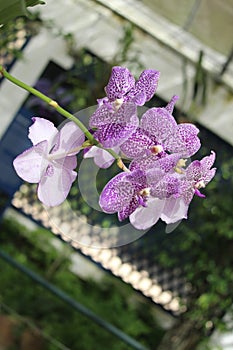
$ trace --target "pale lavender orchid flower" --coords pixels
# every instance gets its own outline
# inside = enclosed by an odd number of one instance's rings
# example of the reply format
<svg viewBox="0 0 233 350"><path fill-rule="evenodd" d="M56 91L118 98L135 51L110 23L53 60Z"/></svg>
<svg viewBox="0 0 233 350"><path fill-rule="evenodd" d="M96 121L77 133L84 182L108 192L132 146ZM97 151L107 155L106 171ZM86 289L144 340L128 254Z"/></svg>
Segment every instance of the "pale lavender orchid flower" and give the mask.
<svg viewBox="0 0 233 350"><path fill-rule="evenodd" d="M38 187L37 192L39 200L49 207L56 206L62 203L66 198L70 190L71 186L77 175L74 170L77 165L76 155L79 151L85 139L84 134L75 123L71 122L66 123L59 132L52 122L45 119L36 117L32 119L34 123L29 129L28 137L32 142L33 146L15 158L13 165L18 175L24 180L30 183L37 183Z"/></svg>

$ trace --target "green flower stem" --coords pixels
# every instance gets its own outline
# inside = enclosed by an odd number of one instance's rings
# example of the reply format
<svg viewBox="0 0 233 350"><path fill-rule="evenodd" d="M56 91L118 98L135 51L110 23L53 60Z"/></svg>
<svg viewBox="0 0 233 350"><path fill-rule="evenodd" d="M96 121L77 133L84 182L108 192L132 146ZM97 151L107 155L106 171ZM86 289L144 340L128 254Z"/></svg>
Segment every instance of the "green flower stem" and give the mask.
<svg viewBox="0 0 233 350"><path fill-rule="evenodd" d="M90 142L90 145L95 145L100 148L104 149L89 131L81 121L72 114L63 108L55 101L50 98L34 88L14 77L4 69L4 67L0 65L0 74L8 80L12 82L14 84L34 95L45 102L66 118L74 122L84 133L87 138ZM106 149L117 161L119 167L123 170L124 170L124 166L120 156L117 153L110 149Z"/></svg>

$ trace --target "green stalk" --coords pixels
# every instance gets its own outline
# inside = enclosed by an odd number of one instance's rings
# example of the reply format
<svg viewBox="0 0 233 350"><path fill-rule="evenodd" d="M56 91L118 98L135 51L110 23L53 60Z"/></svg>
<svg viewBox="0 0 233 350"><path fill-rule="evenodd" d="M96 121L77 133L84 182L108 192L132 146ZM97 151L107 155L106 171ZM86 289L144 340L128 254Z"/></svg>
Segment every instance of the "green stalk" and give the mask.
<svg viewBox="0 0 233 350"><path fill-rule="evenodd" d="M81 121L72 114L63 108L55 101L50 98L34 88L14 77L4 69L4 67L0 65L0 74L8 80L37 97L45 102L66 118L74 122L83 132L87 138L90 142L89 146L90 145L95 145L99 147L104 149L89 131ZM106 149L117 161L119 167L123 170L125 170L125 167L122 161L120 156L117 153L110 149Z"/></svg>

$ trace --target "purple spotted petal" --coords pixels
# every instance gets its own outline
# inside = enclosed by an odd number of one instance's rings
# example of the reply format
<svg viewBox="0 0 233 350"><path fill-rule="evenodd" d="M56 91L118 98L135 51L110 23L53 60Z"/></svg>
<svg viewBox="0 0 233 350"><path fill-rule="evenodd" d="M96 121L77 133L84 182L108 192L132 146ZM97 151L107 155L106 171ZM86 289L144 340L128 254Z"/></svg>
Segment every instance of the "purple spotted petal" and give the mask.
<svg viewBox="0 0 233 350"><path fill-rule="evenodd" d="M187 180L195 184L203 180L205 185L209 183L215 175L216 171L216 168L214 168L210 169L213 164L215 160L215 153L212 151L211 155L203 158L201 161L197 160L194 161L187 167L186 172L186 176Z"/></svg>
<svg viewBox="0 0 233 350"><path fill-rule="evenodd" d="M114 213L121 210L122 208L130 202L135 192L134 187L126 178L127 174L125 173L120 173L110 180L104 188L100 196L100 198L99 203L103 211L107 213Z"/></svg>
<svg viewBox="0 0 233 350"><path fill-rule="evenodd" d="M58 133L58 131L56 127L55 127L53 123L43 118L35 117L33 119L32 117L33 123L31 127L30 125L28 137L32 141L33 145L35 145L47 139L49 143L48 147L52 146L52 142Z"/></svg>
<svg viewBox="0 0 233 350"><path fill-rule="evenodd" d="M115 121L116 117L116 112L113 107L111 108L110 108L108 103L103 103L105 104L101 104L97 109L91 116L89 120L89 125L91 128L95 127L99 127L106 124L110 124L111 122Z"/></svg>
<svg viewBox="0 0 233 350"><path fill-rule="evenodd" d="M99 126L98 130L94 133L94 137L98 139L98 140L103 146L107 148L111 148L120 145L131 136L138 126L139 120L136 114L136 105L133 103L123 103L119 109L113 113L111 122L104 124Z"/></svg>
<svg viewBox="0 0 233 350"><path fill-rule="evenodd" d="M199 181L201 181L200 180L204 174L205 170L205 168L201 166L201 162L199 160L195 160L187 167L186 172L186 177L188 181L195 183Z"/></svg>
<svg viewBox="0 0 233 350"><path fill-rule="evenodd" d="M169 112L164 108L151 108L142 116L141 123L141 128L145 130L151 134L155 136L156 139L158 144L163 144L166 139L167 139L173 134L177 127L177 124L173 116L169 114Z"/></svg>
<svg viewBox="0 0 233 350"><path fill-rule="evenodd" d="M200 161L202 166L203 167L207 170L211 168L213 165L215 161L216 155L214 151L211 151L211 152L210 156L207 156L205 157Z"/></svg>
<svg viewBox="0 0 233 350"><path fill-rule="evenodd" d="M25 181L32 183L38 183L40 180L45 168L48 164L48 162L43 155L47 153L48 141L43 141L25 151L14 159L13 165L18 175Z"/></svg>
<svg viewBox="0 0 233 350"><path fill-rule="evenodd" d="M156 162L159 158L157 155L154 155L152 154L148 156L147 155L141 156L143 157L138 157L133 159L129 166L129 170L132 171L138 169L144 170L145 171L155 166Z"/></svg>
<svg viewBox="0 0 233 350"><path fill-rule="evenodd" d="M134 85L135 83L135 79L127 68L119 67L120 66L116 66L112 68L112 70L111 75L108 83L105 89L109 101L113 101L117 99L121 99Z"/></svg>
<svg viewBox="0 0 233 350"><path fill-rule="evenodd" d="M119 109L110 108L109 104L108 103L104 104L97 108L97 109L90 118L90 119L89 123L90 127L95 127L99 128L107 124L116 123L130 123L130 122L138 124L139 123L138 118L135 118L135 117L137 113L136 105L134 103L130 102L128 103L123 103Z"/></svg>
<svg viewBox="0 0 233 350"><path fill-rule="evenodd" d="M148 186L151 188L150 193L151 195L160 199L168 198L171 196L176 196L180 195L180 180L175 172L175 174L168 174L163 171L159 168L153 168L147 171L147 178Z"/></svg>
<svg viewBox="0 0 233 350"><path fill-rule="evenodd" d="M124 123L110 123L112 124L107 124L103 126L98 130L94 133L94 137L106 148L111 148L119 145L127 139L134 132L135 128L135 126L130 124ZM135 121L136 123L136 118Z"/></svg>
<svg viewBox="0 0 233 350"><path fill-rule="evenodd" d="M104 212L111 213L118 212L118 217L120 221L126 219L138 206L143 205L145 198L142 198L140 191L146 187L146 178L145 173L139 170L131 173L122 173L117 175L111 180L107 184L104 188L101 194L99 203Z"/></svg>
<svg viewBox="0 0 233 350"><path fill-rule="evenodd" d="M183 123L178 125L176 131L174 131L173 135L166 140L164 144L165 148L172 153L180 153L182 157L189 157L195 154L199 149L201 145L200 141L197 135L199 131L197 127L192 124L187 123Z"/></svg>
<svg viewBox="0 0 233 350"><path fill-rule="evenodd" d="M145 104L147 97L145 92L143 91L139 91L141 92L138 92L135 96L132 94L127 95L125 98L126 102L128 99L128 101L132 101L138 106L143 106Z"/></svg>
<svg viewBox="0 0 233 350"><path fill-rule="evenodd" d="M180 98L176 95L174 95L170 101L165 108L166 108L166 109L171 115L173 112L176 101Z"/></svg>
<svg viewBox="0 0 233 350"><path fill-rule="evenodd" d="M133 196L131 199L131 201L124 206L123 207L118 213L118 217L119 221L122 221L129 217L139 206L139 198L137 196Z"/></svg>
<svg viewBox="0 0 233 350"><path fill-rule="evenodd" d="M150 69L148 70L144 70L141 74L133 89L131 89L129 93L127 95L127 99L133 99L133 100L136 104L140 106L144 105L145 102L150 100L153 96L157 88L160 72ZM144 95L141 94L143 93Z"/></svg>
<svg viewBox="0 0 233 350"><path fill-rule="evenodd" d="M151 138L145 132L145 131L140 128L137 128L135 132L128 138L126 142L125 142L120 146L121 150L127 157L132 158L138 157L142 156L147 153L147 151L150 147L154 145L154 143Z"/></svg>
<svg viewBox="0 0 233 350"><path fill-rule="evenodd" d="M211 180L212 180L216 173L216 170L218 169L214 168L210 170L206 173L205 174L203 177L203 180L206 186Z"/></svg>

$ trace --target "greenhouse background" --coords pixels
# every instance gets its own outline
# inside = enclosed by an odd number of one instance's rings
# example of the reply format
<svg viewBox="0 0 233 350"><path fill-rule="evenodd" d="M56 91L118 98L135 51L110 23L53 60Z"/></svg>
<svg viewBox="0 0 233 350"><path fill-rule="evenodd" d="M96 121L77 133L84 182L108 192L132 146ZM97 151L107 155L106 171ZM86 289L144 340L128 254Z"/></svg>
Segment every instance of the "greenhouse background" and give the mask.
<svg viewBox="0 0 233 350"><path fill-rule="evenodd" d="M53 110L4 79L0 80L0 109L2 117L0 127L0 208L1 212L0 313L0 349L7 349L117 349L217 349L221 347L226 350L233 348L232 329L232 247L233 241L232 194L233 68L232 58L233 0L158 1L148 0L75 0L57 1L47 0L46 4L28 8L31 15L10 20L0 28L0 61L11 74L44 92L74 113L96 104L96 99L102 96L113 64L127 66L136 76L144 69L151 68L159 70L161 75L156 95L149 106L164 106L174 94L180 95L174 114L178 122L191 121L198 126L203 147L197 157L204 156L214 149L217 154L217 175L205 191L206 200L195 198L190 209L189 219L173 230L160 223L143 235L128 239L133 233L128 228L124 244L118 244L118 230L111 236L105 234L113 219L89 207L75 183L68 199L69 207L62 205L49 211L42 206L35 196L35 187L21 181L12 167L12 160L30 144L26 134L33 115L42 115L58 126L64 119ZM92 180L91 173L81 185L87 190ZM105 177L101 171L97 179L100 187ZM117 171L113 166L109 172Z"/></svg>

